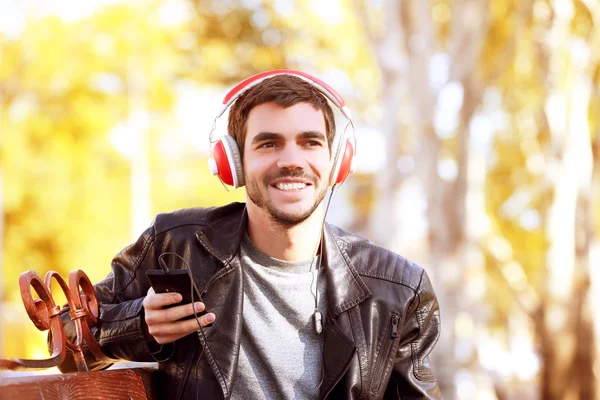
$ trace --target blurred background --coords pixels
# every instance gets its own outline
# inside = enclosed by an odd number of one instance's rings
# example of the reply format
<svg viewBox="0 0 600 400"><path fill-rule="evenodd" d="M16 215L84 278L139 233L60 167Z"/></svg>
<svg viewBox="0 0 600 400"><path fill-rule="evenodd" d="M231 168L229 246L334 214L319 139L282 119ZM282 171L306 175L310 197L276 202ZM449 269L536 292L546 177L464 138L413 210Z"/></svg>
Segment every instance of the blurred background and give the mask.
<svg viewBox="0 0 600 400"><path fill-rule="evenodd" d="M230 87L248 75L275 68L295 68L314 74L338 90L353 111L357 125L359 169L334 197L329 220L384 245L427 268L441 303L442 333L431 362L447 399L600 399L600 267L600 2L593 0L186 0L147 1L2 0L0 8L0 358L46 358L45 333L39 332L27 317L18 288L18 274L31 269L42 275L54 269L66 277L70 270L83 269L93 282L109 274L111 257L139 236L157 213L184 207L207 206L244 200L244 190L226 191L208 171L208 135L221 100ZM216 131L223 134L227 116L217 120Z"/></svg>

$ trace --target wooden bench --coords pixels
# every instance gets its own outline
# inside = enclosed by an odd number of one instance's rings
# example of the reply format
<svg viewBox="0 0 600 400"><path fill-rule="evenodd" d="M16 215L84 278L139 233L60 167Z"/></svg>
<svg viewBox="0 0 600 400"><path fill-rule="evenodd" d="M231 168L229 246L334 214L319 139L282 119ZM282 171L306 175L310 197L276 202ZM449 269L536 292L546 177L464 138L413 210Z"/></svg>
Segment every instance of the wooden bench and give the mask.
<svg viewBox="0 0 600 400"><path fill-rule="evenodd" d="M164 398L160 395L158 384L152 377L156 370L137 368L86 372L51 375L40 375L0 379L0 399L5 400L98 400L114 399L135 400L152 400Z"/></svg>
<svg viewBox="0 0 600 400"><path fill-rule="evenodd" d="M87 276L80 269L69 273L68 284L59 274L53 271L48 272L43 280L33 271L23 272L18 279L22 299L28 315L37 328L42 331L50 331L52 335L52 353L49 358L40 360L15 359L0 359L0 370L21 371L32 371L52 368L62 363L65 358L67 348L72 351L79 372L65 374L43 375L32 375L17 377L0 378L0 400L64 400L100 400L111 399L140 400L151 400L163 398L155 379L156 369L138 368L113 369L89 372L81 349L85 343L96 359L115 362L103 354L99 345L91 332L91 327L96 325L99 310L93 287ZM51 284L53 280L57 282L67 298L69 306L69 315L76 325L77 337L74 343L66 338L60 317L64 312L53 300L51 292ZM32 287L39 297L33 298Z"/></svg>

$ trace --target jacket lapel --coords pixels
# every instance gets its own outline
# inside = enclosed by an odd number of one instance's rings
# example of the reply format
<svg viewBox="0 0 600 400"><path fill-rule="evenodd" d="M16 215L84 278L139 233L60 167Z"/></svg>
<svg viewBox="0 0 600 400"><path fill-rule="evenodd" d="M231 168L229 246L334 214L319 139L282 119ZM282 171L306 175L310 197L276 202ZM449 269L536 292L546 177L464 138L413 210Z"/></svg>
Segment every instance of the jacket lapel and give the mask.
<svg viewBox="0 0 600 400"><path fill-rule="evenodd" d="M356 346L346 330L339 325L337 321L328 317L323 332L324 336L323 349L323 374L322 381L319 392L319 398L324 398L341 378L347 369L355 352ZM343 315L342 319L347 319L347 315Z"/></svg>
<svg viewBox="0 0 600 400"><path fill-rule="evenodd" d="M323 272L326 280L328 307L328 317L324 330L323 357L324 374L319 396L323 399L342 377L346 371L358 346L353 339L356 335L352 332L352 328L347 310L356 306L371 296L370 291L353 266L345 250L343 242L338 241L331 227L327 225L324 230L325 238Z"/></svg>
<svg viewBox="0 0 600 400"><path fill-rule="evenodd" d="M353 265L346 251L344 242L337 238L331 226L327 224L324 230L325 237L324 262L323 269L326 281L328 305L329 309L332 313L332 316L336 317L370 297L371 293Z"/></svg>
<svg viewBox="0 0 600 400"><path fill-rule="evenodd" d="M243 283L240 264L237 255L242 235L246 227L247 218L245 208L241 207L238 213L229 213L221 219L199 231L196 236L205 249L221 262L222 266L210 279L203 294L203 299L207 310L214 312L217 318L213 327L205 328L199 336L204 349L206 358L223 392L224 398L229 398L235 373L237 367L242 328L243 290Z"/></svg>

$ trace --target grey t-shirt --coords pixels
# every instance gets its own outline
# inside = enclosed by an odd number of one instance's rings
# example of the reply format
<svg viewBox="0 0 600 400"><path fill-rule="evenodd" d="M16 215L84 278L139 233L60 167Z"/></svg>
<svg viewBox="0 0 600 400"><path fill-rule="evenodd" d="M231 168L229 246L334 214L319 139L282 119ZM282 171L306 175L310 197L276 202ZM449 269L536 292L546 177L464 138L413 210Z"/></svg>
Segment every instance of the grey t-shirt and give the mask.
<svg viewBox="0 0 600 400"><path fill-rule="evenodd" d="M317 259L298 262L287 262L270 257L256 248L245 234L240 251L244 283L243 310L243 326L238 367L233 386L232 399L309 399L316 393L320 384L322 363L322 335L316 334L314 326L315 292ZM319 283L319 310L325 319L326 302L324 280L322 276Z"/></svg>

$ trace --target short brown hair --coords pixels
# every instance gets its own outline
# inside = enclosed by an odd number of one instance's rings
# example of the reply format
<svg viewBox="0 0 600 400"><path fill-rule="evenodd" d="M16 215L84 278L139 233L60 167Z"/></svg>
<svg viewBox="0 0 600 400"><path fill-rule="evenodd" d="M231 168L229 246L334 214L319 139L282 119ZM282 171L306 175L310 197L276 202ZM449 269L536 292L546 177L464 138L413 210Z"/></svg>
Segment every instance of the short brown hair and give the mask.
<svg viewBox="0 0 600 400"><path fill-rule="evenodd" d="M277 75L265 80L241 94L230 109L228 125L228 132L237 142L241 155L243 155L247 126L247 120L250 113L253 108L262 104L272 102L283 108L287 108L299 103L309 103L316 109L322 111L325 119L326 134L330 151L330 153L336 129L334 115L332 109L324 95L309 83L297 77L289 75Z"/></svg>

